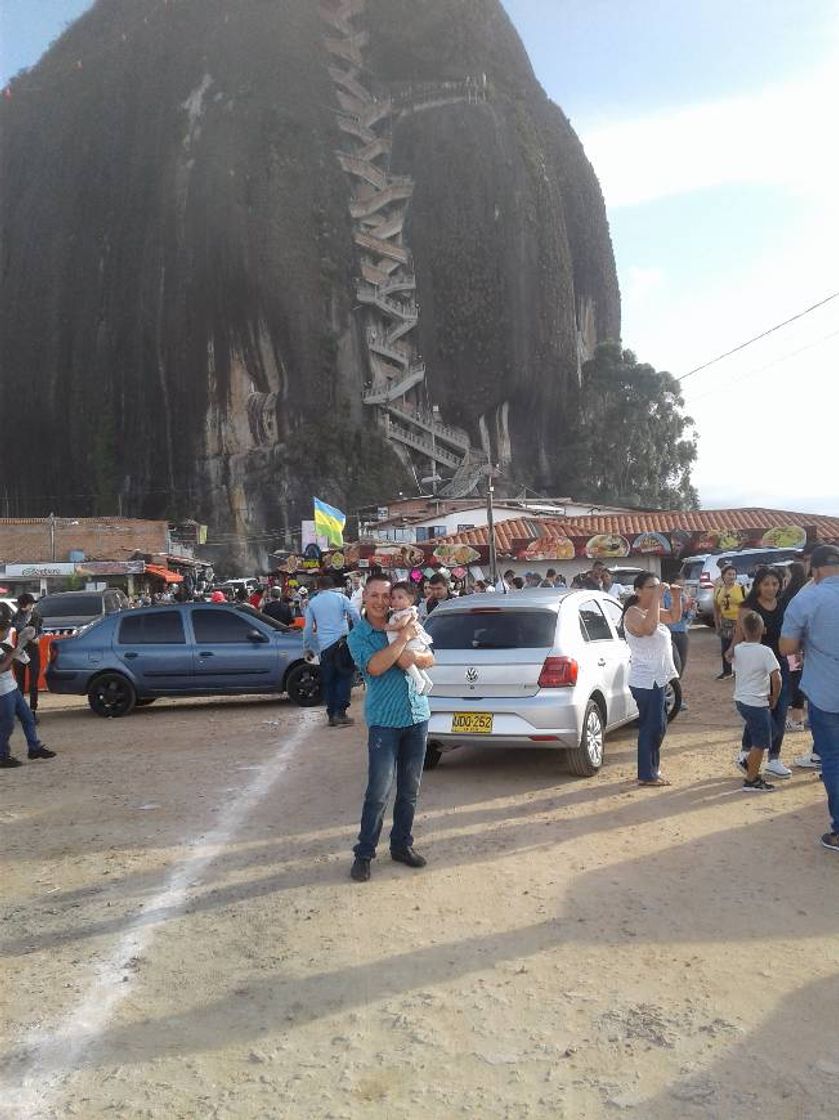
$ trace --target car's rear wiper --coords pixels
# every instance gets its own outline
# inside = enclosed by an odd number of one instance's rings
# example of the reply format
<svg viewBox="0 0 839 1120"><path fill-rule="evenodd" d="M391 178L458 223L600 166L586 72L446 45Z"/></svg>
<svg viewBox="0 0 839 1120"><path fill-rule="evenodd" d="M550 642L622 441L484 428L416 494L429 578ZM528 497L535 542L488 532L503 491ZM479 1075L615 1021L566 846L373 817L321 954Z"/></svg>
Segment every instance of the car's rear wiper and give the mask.
<svg viewBox="0 0 839 1120"><path fill-rule="evenodd" d="M507 644L483 642L472 642L472 649L508 649L519 648L513 644Z"/></svg>

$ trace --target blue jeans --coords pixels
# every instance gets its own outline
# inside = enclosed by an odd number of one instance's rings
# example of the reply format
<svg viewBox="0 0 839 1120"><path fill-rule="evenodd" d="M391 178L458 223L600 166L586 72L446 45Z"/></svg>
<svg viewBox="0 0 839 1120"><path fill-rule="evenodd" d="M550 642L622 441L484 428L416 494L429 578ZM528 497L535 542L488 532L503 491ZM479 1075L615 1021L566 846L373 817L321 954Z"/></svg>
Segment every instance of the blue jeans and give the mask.
<svg viewBox="0 0 839 1120"><path fill-rule="evenodd" d="M29 749L36 749L41 745L32 713L19 689L14 690L0 697L0 758L8 757L10 753L10 739L14 729L15 717L20 720Z"/></svg>
<svg viewBox="0 0 839 1120"><path fill-rule="evenodd" d="M839 712L833 712L818 708L808 697L808 707L810 726L812 732L815 752L822 758L822 779L827 793L829 814L831 819L831 831L839 836Z"/></svg>
<svg viewBox="0 0 839 1120"><path fill-rule="evenodd" d="M789 706L790 694L790 673L786 656L780 659L781 673L781 690L775 708L771 710L772 738L769 754L770 759L779 759L786 728L786 718ZM742 751L746 753L752 748L752 741L748 721L744 728L742 738Z"/></svg>
<svg viewBox="0 0 839 1120"><path fill-rule="evenodd" d="M15 700L15 715L20 720L29 749L35 749L41 746L32 711L26 701L22 693L19 689L14 692Z"/></svg>
<svg viewBox="0 0 839 1120"><path fill-rule="evenodd" d="M338 643L334 643L320 654L320 669L323 697L329 717L340 716L344 715L350 703L352 683L355 671L353 667L348 670L342 668L338 665L336 656Z"/></svg>
<svg viewBox="0 0 839 1120"><path fill-rule="evenodd" d="M765 750L770 749L773 739L773 726L772 715L768 705L764 707L749 705L735 700L736 709L743 719L748 730L749 734L750 749L753 747Z"/></svg>
<svg viewBox="0 0 839 1120"><path fill-rule="evenodd" d="M629 686L639 711L639 722L637 756L639 781L651 781L659 776L660 762L660 750L667 728L665 701L665 690L663 686L654 686L650 689Z"/></svg>
<svg viewBox="0 0 839 1120"><path fill-rule="evenodd" d="M16 705L16 698L21 695L16 687L13 691L0 696L0 758L7 758L10 753L10 745L9 741L14 728Z"/></svg>
<svg viewBox="0 0 839 1120"><path fill-rule="evenodd" d="M403 851L413 845L412 828L423 769L426 747L427 721L406 727L398 728L371 726L368 732L368 783L362 813L358 842L353 850L357 858L373 860L382 828L384 816L395 778L396 790L390 845L392 851Z"/></svg>

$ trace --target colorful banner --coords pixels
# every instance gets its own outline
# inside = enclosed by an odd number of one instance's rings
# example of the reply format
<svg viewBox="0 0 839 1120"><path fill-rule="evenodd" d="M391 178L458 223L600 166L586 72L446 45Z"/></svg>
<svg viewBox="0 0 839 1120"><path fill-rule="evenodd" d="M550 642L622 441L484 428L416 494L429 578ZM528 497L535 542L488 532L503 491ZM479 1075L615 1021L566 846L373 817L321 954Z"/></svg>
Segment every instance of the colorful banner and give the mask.
<svg viewBox="0 0 839 1120"><path fill-rule="evenodd" d="M708 530L696 531L675 529L664 532L648 532L626 536L611 533L577 536L549 536L533 539L520 538L511 541L509 549L498 548L498 560L513 559L526 562L580 560L584 561L671 556L677 559L704 552L717 552L754 547L802 548L808 539L816 540L816 529L789 525L749 530ZM320 561L323 568L341 563L332 559L341 556L345 569L379 567L390 572L419 568L427 575L439 567L452 568L489 563L488 545L440 544L403 545L373 542L347 546L340 550L327 550ZM297 570L302 564L301 557L290 557L281 570Z"/></svg>

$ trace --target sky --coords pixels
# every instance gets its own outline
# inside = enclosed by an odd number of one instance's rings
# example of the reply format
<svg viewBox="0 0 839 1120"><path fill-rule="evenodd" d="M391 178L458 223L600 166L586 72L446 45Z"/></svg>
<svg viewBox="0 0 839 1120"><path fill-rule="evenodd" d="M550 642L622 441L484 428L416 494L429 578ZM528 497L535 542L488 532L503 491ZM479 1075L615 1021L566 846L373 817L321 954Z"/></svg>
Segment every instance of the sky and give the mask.
<svg viewBox="0 0 839 1120"><path fill-rule="evenodd" d="M530 55L537 79L571 119L599 178L605 197L622 292L623 342L643 360L678 377L839 291L839 148L833 115L839 100L839 0L502 0ZM694 477L703 507L754 505L839 515L839 297L736 354L684 379L685 412L694 419L700 443ZM90 5L89 0L0 0L0 83L22 67L32 65L64 27Z"/></svg>

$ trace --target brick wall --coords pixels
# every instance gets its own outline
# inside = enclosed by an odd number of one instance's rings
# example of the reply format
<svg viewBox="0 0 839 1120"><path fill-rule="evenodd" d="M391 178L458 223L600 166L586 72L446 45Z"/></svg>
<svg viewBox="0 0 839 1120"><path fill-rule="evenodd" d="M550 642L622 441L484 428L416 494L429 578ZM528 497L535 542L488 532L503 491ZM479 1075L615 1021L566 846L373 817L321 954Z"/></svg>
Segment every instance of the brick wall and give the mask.
<svg viewBox="0 0 839 1120"><path fill-rule="evenodd" d="M25 519L0 519L0 564L50 561L69 562L69 552L76 550L84 552L85 558L91 560L125 560L136 551L143 553L166 553L168 549L168 522L118 518L56 518L54 524L55 551L52 555L51 526L49 517Z"/></svg>

